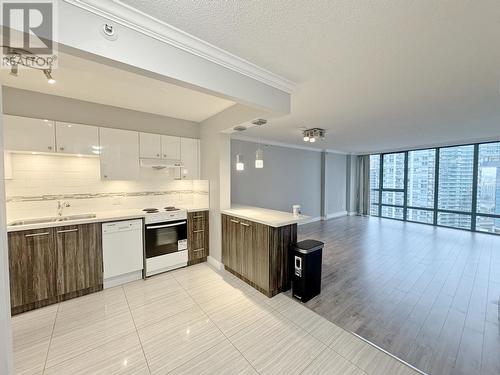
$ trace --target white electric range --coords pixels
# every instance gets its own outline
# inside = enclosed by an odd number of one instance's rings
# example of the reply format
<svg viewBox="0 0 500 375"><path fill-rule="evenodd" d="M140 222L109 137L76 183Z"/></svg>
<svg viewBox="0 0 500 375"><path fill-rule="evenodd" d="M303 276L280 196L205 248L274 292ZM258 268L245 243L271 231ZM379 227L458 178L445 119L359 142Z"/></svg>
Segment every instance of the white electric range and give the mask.
<svg viewBox="0 0 500 375"><path fill-rule="evenodd" d="M152 208L143 210L145 213L145 268L144 275L147 277L170 270L186 266L188 261L187 240L187 211L173 207L166 207L162 209Z"/></svg>

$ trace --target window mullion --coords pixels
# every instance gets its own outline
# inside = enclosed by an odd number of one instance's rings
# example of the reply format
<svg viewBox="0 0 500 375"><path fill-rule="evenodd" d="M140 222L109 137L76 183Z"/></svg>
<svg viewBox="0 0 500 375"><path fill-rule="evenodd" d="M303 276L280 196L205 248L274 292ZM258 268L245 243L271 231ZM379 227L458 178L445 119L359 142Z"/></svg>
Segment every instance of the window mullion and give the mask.
<svg viewBox="0 0 500 375"><path fill-rule="evenodd" d="M434 189L434 213L433 224L437 226L438 212L438 202L439 176L439 168L440 148L436 148L435 157L435 168L434 175L435 179L434 184L435 184Z"/></svg>
<svg viewBox="0 0 500 375"><path fill-rule="evenodd" d="M472 198L471 221L471 230L476 232L476 224L477 206L478 180L479 148L479 144L474 144L473 171L473 181Z"/></svg>

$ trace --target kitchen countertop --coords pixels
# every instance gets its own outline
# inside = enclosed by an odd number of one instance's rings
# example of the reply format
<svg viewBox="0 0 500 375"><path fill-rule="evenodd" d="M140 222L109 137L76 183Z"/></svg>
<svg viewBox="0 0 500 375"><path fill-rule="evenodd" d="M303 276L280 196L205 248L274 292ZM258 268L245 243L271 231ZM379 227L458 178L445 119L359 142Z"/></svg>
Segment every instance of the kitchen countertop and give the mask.
<svg viewBox="0 0 500 375"><path fill-rule="evenodd" d="M11 232L44 228L65 226L86 224L100 222L104 222L134 219L141 219L145 217L145 213L140 209L128 209L124 210L116 210L104 211L88 212L96 215L96 217L76 220L50 222L12 226L7 226L7 232ZM188 206L189 207L179 207L189 212L206 211L210 209L204 207L200 207ZM8 220L11 221L23 220L22 218L20 219ZM50 214L45 216L51 216Z"/></svg>
<svg viewBox="0 0 500 375"><path fill-rule="evenodd" d="M280 227L292 224L296 224L304 222L310 219L310 217L305 215L299 215L298 217L288 212L279 211L256 207L246 206L232 206L231 209L220 210L222 214L224 214L259 223L273 227Z"/></svg>

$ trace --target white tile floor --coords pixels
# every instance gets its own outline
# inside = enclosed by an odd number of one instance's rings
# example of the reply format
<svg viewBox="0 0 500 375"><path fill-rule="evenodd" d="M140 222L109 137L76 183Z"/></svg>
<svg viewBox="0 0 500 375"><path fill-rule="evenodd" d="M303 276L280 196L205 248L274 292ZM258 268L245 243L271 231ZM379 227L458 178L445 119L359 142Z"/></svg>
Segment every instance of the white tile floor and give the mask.
<svg viewBox="0 0 500 375"><path fill-rule="evenodd" d="M278 295L270 300L227 272L217 272L204 263L129 284L13 317L15 374L256 374L367 374L371 375L394 374L418 374L414 370L355 336L341 329L285 295Z"/></svg>

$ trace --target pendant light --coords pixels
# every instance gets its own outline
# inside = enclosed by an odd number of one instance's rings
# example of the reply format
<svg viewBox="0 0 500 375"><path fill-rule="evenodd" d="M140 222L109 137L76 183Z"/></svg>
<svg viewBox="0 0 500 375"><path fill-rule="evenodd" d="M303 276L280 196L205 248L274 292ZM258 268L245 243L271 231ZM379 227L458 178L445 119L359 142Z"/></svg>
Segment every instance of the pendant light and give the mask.
<svg viewBox="0 0 500 375"><path fill-rule="evenodd" d="M236 156L236 170L238 171L242 171L244 170L244 166L243 155L242 155L238 153Z"/></svg>
<svg viewBox="0 0 500 375"><path fill-rule="evenodd" d="M255 168L260 169L261 169L264 167L263 156L263 152L261 148L260 150L260 144L259 147L256 151Z"/></svg>
<svg viewBox="0 0 500 375"><path fill-rule="evenodd" d="M256 151L255 166L256 169L261 169L264 167L263 154L263 150L261 149L260 134L259 132L258 143L258 147ZM263 119L259 119L252 122L255 125L259 127L267 123L267 120Z"/></svg>

